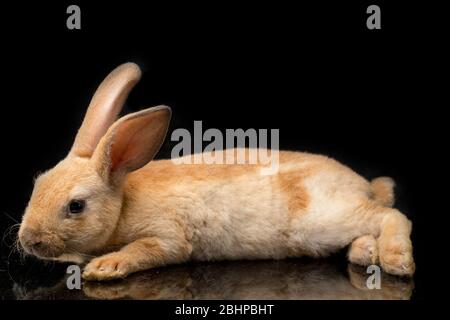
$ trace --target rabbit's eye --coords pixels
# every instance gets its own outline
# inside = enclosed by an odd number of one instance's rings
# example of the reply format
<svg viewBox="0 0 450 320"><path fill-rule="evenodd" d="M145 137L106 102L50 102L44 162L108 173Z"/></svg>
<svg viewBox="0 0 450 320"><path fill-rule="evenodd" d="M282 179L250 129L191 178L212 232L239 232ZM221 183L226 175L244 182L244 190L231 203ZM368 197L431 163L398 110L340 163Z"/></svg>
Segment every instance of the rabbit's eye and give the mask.
<svg viewBox="0 0 450 320"><path fill-rule="evenodd" d="M70 214L78 214L82 212L85 208L85 201L83 200L71 200L68 207Z"/></svg>

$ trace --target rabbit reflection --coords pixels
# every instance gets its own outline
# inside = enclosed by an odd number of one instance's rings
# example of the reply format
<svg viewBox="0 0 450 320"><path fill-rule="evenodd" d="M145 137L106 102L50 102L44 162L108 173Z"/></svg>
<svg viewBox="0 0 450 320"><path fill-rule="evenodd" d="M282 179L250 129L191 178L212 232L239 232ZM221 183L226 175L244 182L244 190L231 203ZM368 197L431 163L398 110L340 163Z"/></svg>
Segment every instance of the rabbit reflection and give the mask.
<svg viewBox="0 0 450 320"><path fill-rule="evenodd" d="M399 278L383 273L381 277L381 289L369 290L366 285L368 275L365 268L349 265L346 271L339 271L339 263L326 260L310 261L296 260L266 261L243 261L172 266L165 268L138 273L125 279L111 282L87 282L83 284L82 293L78 290L67 290L65 278L57 285L51 288L40 288L34 291L16 290L18 298L25 299L83 299L87 298L96 299L254 299L342 299L350 300L383 299L387 300L398 299L410 299L414 286L412 280Z"/></svg>

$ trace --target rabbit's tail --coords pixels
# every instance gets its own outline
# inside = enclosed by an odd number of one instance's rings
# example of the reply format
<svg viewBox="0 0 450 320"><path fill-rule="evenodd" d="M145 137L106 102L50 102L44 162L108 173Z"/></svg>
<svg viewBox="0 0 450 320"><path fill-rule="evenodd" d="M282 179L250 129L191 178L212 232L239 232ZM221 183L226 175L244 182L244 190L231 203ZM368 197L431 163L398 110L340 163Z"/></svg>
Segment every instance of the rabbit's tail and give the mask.
<svg viewBox="0 0 450 320"><path fill-rule="evenodd" d="M386 207L391 207L394 205L395 199L394 191L395 183L393 179L389 177L379 177L372 180L370 185L371 191L372 199L379 204Z"/></svg>

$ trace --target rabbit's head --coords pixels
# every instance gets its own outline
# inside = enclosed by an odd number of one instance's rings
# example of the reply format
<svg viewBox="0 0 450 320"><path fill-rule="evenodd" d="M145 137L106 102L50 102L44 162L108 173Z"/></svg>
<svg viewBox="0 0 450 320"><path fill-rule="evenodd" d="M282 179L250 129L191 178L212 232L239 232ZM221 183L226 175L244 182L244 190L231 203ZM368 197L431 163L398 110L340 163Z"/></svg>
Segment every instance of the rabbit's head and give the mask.
<svg viewBox="0 0 450 320"><path fill-rule="evenodd" d="M141 75L139 67L132 63L126 63L114 70L101 84L92 99L83 122L79 130L72 148L67 156L52 169L42 174L36 179L32 195L24 214L19 232L19 240L25 251L41 258L56 258L64 254L88 254L102 248L113 234L118 222L122 205L123 185L127 173L139 169L151 160L159 149L166 135L171 115L170 107L162 106L147 109L128 115L116 120L123 104L133 86L137 83Z"/></svg>

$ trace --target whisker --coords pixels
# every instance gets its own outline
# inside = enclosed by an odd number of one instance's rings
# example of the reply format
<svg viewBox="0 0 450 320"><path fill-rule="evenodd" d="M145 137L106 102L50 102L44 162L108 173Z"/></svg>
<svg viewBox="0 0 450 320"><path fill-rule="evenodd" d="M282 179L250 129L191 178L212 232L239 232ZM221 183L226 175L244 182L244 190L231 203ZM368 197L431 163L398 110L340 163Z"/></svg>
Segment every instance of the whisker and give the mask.
<svg viewBox="0 0 450 320"><path fill-rule="evenodd" d="M10 215L6 212L3 212L4 215L8 217L15 222L19 224L21 223L16 219Z"/></svg>
<svg viewBox="0 0 450 320"><path fill-rule="evenodd" d="M7 228L3 235L2 240L2 244L3 244L11 249L8 255L8 259L10 259L12 254L14 253L18 253L19 257L19 258L22 262L27 254L21 245L20 242L18 235L18 228L19 230L21 224L17 223ZM12 242L8 243L6 239L13 238Z"/></svg>
<svg viewBox="0 0 450 320"><path fill-rule="evenodd" d="M97 256L93 255L92 255L79 252L77 250L71 249L70 248L69 253L74 254L80 255L80 256L88 258L93 258Z"/></svg>
<svg viewBox="0 0 450 320"><path fill-rule="evenodd" d="M17 234L18 229L20 226L19 222L18 224L15 224L8 227L3 234L2 239L2 244L8 247L10 247L14 244L15 238L16 238L18 233ZM14 238L13 243L8 243L7 240L11 238L13 236Z"/></svg>

